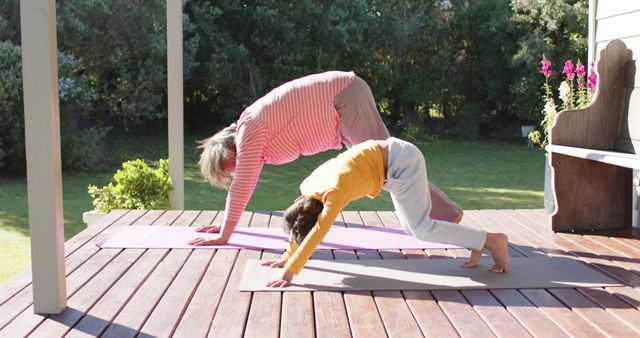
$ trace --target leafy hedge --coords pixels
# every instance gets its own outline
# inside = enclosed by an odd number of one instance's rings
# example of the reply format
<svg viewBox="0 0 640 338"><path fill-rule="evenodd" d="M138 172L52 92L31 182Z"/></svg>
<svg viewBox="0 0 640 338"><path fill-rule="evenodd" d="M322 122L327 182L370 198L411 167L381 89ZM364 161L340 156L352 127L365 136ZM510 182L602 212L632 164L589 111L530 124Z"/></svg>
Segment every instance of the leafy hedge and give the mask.
<svg viewBox="0 0 640 338"><path fill-rule="evenodd" d="M586 59L587 0L484 0L480 1L442 0L409 1L393 0L280 1L276 0L226 1L188 0L183 3L185 123L190 130L210 133L235 120L246 106L279 84L300 76L333 69L353 70L371 85L385 122L394 132L410 138L424 133L451 132L470 138L494 135L513 123L540 121L542 104L538 67L543 52L551 59ZM66 135L81 135L67 141L65 167L88 168L100 162L85 157L95 155L109 126L116 131L140 130L150 122L162 126L166 119L166 3L160 0L124 0L102 1L66 0L57 2L58 47L61 52L60 63L61 113ZM19 54L19 1L0 0L0 38L3 42L0 114L0 172L20 172L23 159Z"/></svg>
<svg viewBox="0 0 640 338"><path fill-rule="evenodd" d="M63 169L86 169L99 167L102 152L103 140L108 131L108 127L98 127L91 116L97 97L86 75L75 73L79 63L76 58L61 52L58 56L59 78L58 82L60 107L61 149ZM0 173L7 175L19 175L25 172L24 111L22 85L21 48L9 42L0 42Z"/></svg>

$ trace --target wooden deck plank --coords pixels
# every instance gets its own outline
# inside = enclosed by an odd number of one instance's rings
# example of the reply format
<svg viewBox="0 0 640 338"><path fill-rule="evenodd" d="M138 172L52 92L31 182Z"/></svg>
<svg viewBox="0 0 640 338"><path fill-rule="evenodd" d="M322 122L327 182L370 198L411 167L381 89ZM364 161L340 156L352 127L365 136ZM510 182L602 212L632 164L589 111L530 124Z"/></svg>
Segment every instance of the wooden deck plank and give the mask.
<svg viewBox="0 0 640 338"><path fill-rule="evenodd" d="M213 250L196 250L191 253L186 262L146 321L138 336L141 337L159 337L170 336L174 331L181 316L185 312L185 307L194 292L195 292L197 285L203 277L203 273L213 257Z"/></svg>
<svg viewBox="0 0 640 338"><path fill-rule="evenodd" d="M588 320L592 321L596 326L600 325L608 325L617 327L619 331L630 332L629 327L625 330L625 326L620 321L627 323L624 318L629 319L629 312L624 311L622 308L618 311L614 311L610 313L598 308L596 304L590 302L584 295L580 295L575 289L569 289L565 290L550 290L554 295L566 304L571 307L577 304L581 306L572 310L582 315L582 316ZM603 302L607 305L616 304L621 307L624 303L618 299L616 303L616 298L610 295L606 297L607 292L603 291L600 297L593 298L598 305L603 305L598 302ZM600 253L610 254L611 250L601 245L599 247L595 246L591 246L592 249L600 250ZM582 237L582 241L588 244L588 240ZM607 332L616 330L604 329ZM608 242L601 238L600 242ZM629 326L633 330L633 324ZM558 297L563 294L565 297ZM616 312L619 316L614 316ZM589 307L585 310L583 307Z"/></svg>
<svg viewBox="0 0 640 338"><path fill-rule="evenodd" d="M605 337L604 333L600 331L588 321L576 313L569 309L546 290L536 289L523 289L519 291L530 301L561 327L571 335L574 336L597 337Z"/></svg>
<svg viewBox="0 0 640 338"><path fill-rule="evenodd" d="M458 333L463 337L495 337L495 335L483 320L463 297L460 292L453 290L437 290L432 292L433 296Z"/></svg>
<svg viewBox="0 0 640 338"><path fill-rule="evenodd" d="M204 272L209 265L211 260L215 253L215 249L202 249L200 250L190 250L191 253L186 262L161 299L145 323L140 332L139 336L169 336L173 334L182 315L186 310L186 306L196 290L198 285L204 277ZM197 214L190 217L195 218ZM188 223L193 224L193 220Z"/></svg>
<svg viewBox="0 0 640 338"><path fill-rule="evenodd" d="M373 298L370 292L362 292L350 291L344 293L345 306L347 310L347 315L350 325L353 337L361 337L365 338L372 337L387 337L386 331L379 314Z"/></svg>
<svg viewBox="0 0 640 338"><path fill-rule="evenodd" d="M338 292L320 291L315 291L313 295L316 335L321 338L343 338L350 337L351 333L347 317L347 312L342 293Z"/></svg>
<svg viewBox="0 0 640 338"><path fill-rule="evenodd" d="M93 244L88 243L79 249L73 251L66 260L66 264L70 265L67 280L67 290L68 298L70 298L85 284L100 272L103 268L108 263L122 251L120 250L113 250L109 252L98 251ZM2 306L7 308L1 312L5 316L15 315L13 320L5 326L0 322L0 327L4 327L0 333L5 333L9 336L21 336L32 331L48 317L34 314L31 308L32 300L31 287L29 286L22 291L8 302ZM112 227L125 225L127 221L132 221L138 218L141 214L134 214L129 218L129 214L119 217L116 222L110 223L106 221L102 224L108 224ZM91 238L95 238L95 232L90 230ZM85 238L90 237L87 235L79 235L78 238ZM85 254L89 256L80 257ZM68 308L67 311L74 311Z"/></svg>
<svg viewBox="0 0 640 338"><path fill-rule="evenodd" d="M436 301L428 291L403 291L407 305L411 311L421 331L425 336L432 337L456 337L458 334L454 327Z"/></svg>
<svg viewBox="0 0 640 338"><path fill-rule="evenodd" d="M238 288L245 266L246 261L252 259L259 259L261 256L261 250L240 250L238 254L226 286L221 300L214 316L208 336L211 337L242 337L244 333L252 296L252 292L240 292ZM251 225L252 212L244 212L237 226L247 226ZM224 250L226 252L239 250Z"/></svg>
<svg viewBox="0 0 640 338"><path fill-rule="evenodd" d="M329 338L338 337L351 337L351 333L349 325L345 303L342 292L320 291L313 292L314 320L316 332L315 333L317 337ZM315 259L330 260L334 259L333 250L318 250L312 255L311 259ZM333 226L340 227L347 227L340 213L335 221ZM356 252L352 252L351 258L354 258Z"/></svg>
<svg viewBox="0 0 640 338"><path fill-rule="evenodd" d="M549 292L570 308L602 331L610 335L617 337L622 337L633 336L639 334L635 330L624 321L622 321L608 312L601 308L584 295L573 289L549 289Z"/></svg>
<svg viewBox="0 0 640 338"><path fill-rule="evenodd" d="M387 332L390 337L421 337L423 335L418 324L414 318L409 307L400 291L374 291L373 296Z"/></svg>
<svg viewBox="0 0 640 338"><path fill-rule="evenodd" d="M86 259L101 250L94 244L101 240L108 237L110 233L117 231L120 227L129 225L134 222L140 222L143 224L149 224L161 216L165 212L158 210L151 210L147 211L143 210L132 210L113 224L108 228L96 235L90 238L90 240L76 250L65 259L65 266L69 271L67 273L71 272L86 262Z"/></svg>
<svg viewBox="0 0 640 338"><path fill-rule="evenodd" d="M447 337L452 337L458 335L449 320L428 291L403 291L402 294L405 299L405 303L409 310L422 334L426 336ZM392 212L377 212L378 215L385 226L392 228L401 228L398 217ZM407 259L427 259L429 255L423 250L401 250ZM447 255L452 256L452 252L447 251L442 251L442 255Z"/></svg>
<svg viewBox="0 0 640 338"><path fill-rule="evenodd" d="M242 295L236 288L247 259L278 258L282 251L234 250L184 250L192 253L181 258L175 257L177 250L113 250L116 254L110 258L92 244L119 226L144 223L184 225L221 222L223 212L173 211L140 211L122 212L115 222L80 236L66 259L70 310L55 316L37 316L30 312L30 286L17 287L20 283L0 289L14 291L0 307L0 319L4 317L7 324L0 332L0 336L63 336L71 327L67 337L109 336L117 333L121 336L237 336L258 337L297 336L343 337L356 336L531 336L540 337L571 336L635 336L640 334L640 252L638 239L595 235L555 234L548 228L548 216L539 210L481 210L467 212L462 223L491 231L507 233L510 237L510 254L522 256L570 256L583 261L633 286L603 288L441 291L311 292L247 292ZM425 259L429 255L446 259L462 257L469 252L465 249L451 250L324 250L315 252L311 259L380 259L399 258ZM336 221L335 226L367 227L372 226L399 227L398 220L394 212L344 211ZM241 217L244 224L251 226L280 226L282 212L247 212ZM21 297L27 300L23 308L6 315L3 310Z"/></svg>
<svg viewBox="0 0 640 338"><path fill-rule="evenodd" d="M616 287L614 288L607 288L607 291L602 290L596 293L596 291L592 289L578 289L578 291L589 297L593 301L597 304L606 308L609 307L604 317L611 321L608 315L610 313L618 319L637 331L639 317L638 315L638 311L629 305L630 301L626 303L621 300L624 297L617 292L622 291L628 294L630 294L637 298L638 294L635 290L628 288L622 288ZM568 240L563 243L574 248L574 243ZM592 257L591 255L577 254L577 256L587 256ZM542 233L546 232L551 230L540 229ZM610 292L613 292L620 297L614 297ZM545 221L545 219L539 217L537 221ZM595 309L591 309L585 312L590 313ZM540 246L544 246L544 243L536 243ZM538 224L542 228L545 224ZM555 250L548 250L551 252L558 252ZM625 326L619 323L618 322L618 326ZM526 219L523 223L527 223ZM609 242L605 240L604 242Z"/></svg>
<svg viewBox="0 0 640 338"><path fill-rule="evenodd" d="M362 292L349 291L344 293L344 300L351 332L354 337L386 337L385 328L374 299L372 293L364 291ZM379 256L375 250L356 250L352 255L350 251L342 250L334 250L334 256L338 259L379 259ZM341 214L345 225L348 227L355 227L360 228L364 227L362 219L358 212L350 211L343 211Z"/></svg>
<svg viewBox="0 0 640 338"><path fill-rule="evenodd" d="M629 287L615 287L610 288L605 288L606 291L614 295L623 301L631 306L637 308L635 309L640 309L640 292L636 289Z"/></svg>
<svg viewBox="0 0 640 338"><path fill-rule="evenodd" d="M640 287L640 276L627 269L622 265L618 263L609 261L609 260L600 256L589 248L595 248L592 241L589 241L576 234L552 233L547 224L548 220L543 214L537 213L530 213L523 216L527 219L518 224L537 235L545 238L554 245L556 245L569 254L580 258L584 261L590 263L590 266L597 268L603 272L633 287Z"/></svg>
<svg viewBox="0 0 640 338"><path fill-rule="evenodd" d="M565 331L541 311L518 291L510 289L502 289L498 290L491 290L491 292L515 319L530 333L535 337L546 338L550 338L566 336L569 333Z"/></svg>
<svg viewBox="0 0 640 338"><path fill-rule="evenodd" d="M23 289L30 286L32 277L30 267L24 271L0 285L0 306L1 306ZM106 215L97 222L91 229L100 229L104 227L109 226L115 222L127 213L126 211L122 210ZM67 257L69 255L74 251L76 243L80 241L74 238L68 240L73 242L69 244L65 242L65 251ZM82 234L90 229L86 229L81 232Z"/></svg>
<svg viewBox="0 0 640 338"><path fill-rule="evenodd" d="M640 262L626 259L620 256L616 251L612 250L599 242L587 239L586 236L575 234L569 234L559 233L558 235L577 244L582 247L587 249L598 256L599 260L612 262L615 264L606 264L613 269L617 269L621 268L633 272L640 267ZM640 286L640 275L636 274L638 276L631 278L636 284L635 285ZM627 275L631 274L624 274Z"/></svg>
<svg viewBox="0 0 640 338"><path fill-rule="evenodd" d="M278 337L280 333L280 317L282 305L282 293L278 292L253 292L250 308L244 335L245 338L253 337L257 338L268 337ZM252 226L264 226L275 227L280 226L282 219L267 213L254 213L252 221ZM261 258L263 260L278 259L283 253L279 251L263 250ZM274 269L274 276L277 272Z"/></svg>
<svg viewBox="0 0 640 338"><path fill-rule="evenodd" d="M498 337L510 336L521 337L530 337L529 332L523 328L487 290L463 290L462 293L471 306L475 309L478 314Z"/></svg>
<svg viewBox="0 0 640 338"><path fill-rule="evenodd" d="M100 335L110 324L121 308L130 298L135 292L139 285L148 277L151 272L165 255L164 251L153 250L152 252L145 253L117 282L84 316L71 330L66 337L95 337Z"/></svg>
<svg viewBox="0 0 640 338"><path fill-rule="evenodd" d="M282 298L282 308L281 333L281 337L289 337L293 338L300 337L314 337L315 332L313 311L312 296L310 292L285 292ZM273 311L276 309L270 309Z"/></svg>
<svg viewBox="0 0 640 338"><path fill-rule="evenodd" d="M221 298L229 277L238 252L237 250L216 250L213 258L209 265L205 270L204 275L186 309L173 335L175 337L202 337L206 336ZM202 220L199 219L194 222L195 227L205 224L221 224L223 217L223 211L216 214L207 214L204 212L201 214Z"/></svg>
<svg viewBox="0 0 640 338"><path fill-rule="evenodd" d="M0 307L0 330L7 325L22 312L26 309L30 308L33 302L32 295L32 288L30 280L28 285L5 301ZM83 251L76 250L65 259L65 266L67 279L81 266L85 264L99 250L94 246L90 246L89 250ZM116 226L123 224L132 219L125 217L123 220L122 213L118 212L115 218L110 218L105 219L104 223L108 224L116 224ZM68 279L67 284L67 293L70 295L74 290L72 284L70 287ZM116 220L112 223L108 223L114 219Z"/></svg>
<svg viewBox="0 0 640 338"><path fill-rule="evenodd" d="M384 325L389 336L396 337L400 336L407 337L418 337L422 336L420 328L413 316L404 298L403 294L399 291L374 291L373 296ZM385 224L375 211L361 211L360 215L363 221L364 227L385 227ZM379 258L386 259L405 259L404 254L399 250L378 250Z"/></svg>
<svg viewBox="0 0 640 338"><path fill-rule="evenodd" d="M610 261L599 256L588 249L566 238L560 234L553 233L549 228L548 221L548 217L540 213L534 212L523 214L516 210L516 214L508 215L516 221L512 225L530 233L531 238L537 241L536 245L550 255L571 256L576 257L587 263L591 266L612 277L630 285L639 283L638 276L623 268L617 267ZM547 249L550 245L553 249Z"/></svg>
<svg viewBox="0 0 640 338"><path fill-rule="evenodd" d="M67 309L61 313L49 316L30 336L33 337L60 337L66 334L85 314L120 278L138 259L142 255L145 250L139 249L133 250L123 250L93 278L71 297L68 300Z"/></svg>
<svg viewBox="0 0 640 338"><path fill-rule="evenodd" d="M174 250L162 249L161 252L167 253L147 278L146 278L124 306L103 334L102 337L132 337L136 335L144 324L153 309L161 299L164 293L182 267L190 253L190 250ZM184 220L186 224L174 224L180 216L180 212L176 211L168 211L159 218L150 224L167 225L167 224L178 225L188 225L192 220ZM146 225L141 222L135 222L139 225Z"/></svg>
<svg viewBox="0 0 640 338"><path fill-rule="evenodd" d="M556 334L564 334L561 329L556 326L547 317L534 307L527 309L513 309L513 304L532 306L519 294L502 293L502 290L488 289L490 290L467 290L461 292L489 327L499 336L504 336L511 332L515 336L525 336L531 333L537 336L554 336L539 332L537 326L542 323L550 327L550 332ZM502 211L496 210L481 210L467 213L469 223L488 232L505 233L509 237L510 257L532 257L544 255L544 253L532 246L516 232L509 227L509 223L501 215ZM503 301L511 301L511 310L495 296L496 293L502 296Z"/></svg>
<svg viewBox="0 0 640 338"><path fill-rule="evenodd" d="M113 250L109 252L100 252L93 256L81 267L72 273L67 279L67 291L70 298L88 281L97 275L102 269L106 265L115 257L119 254L121 250ZM21 311L18 316L12 319L0 332L0 336L15 337L25 336L45 320L47 316L34 314L30 303L27 308ZM73 311L75 310L67 307L67 311ZM14 310L9 307L8 310Z"/></svg>

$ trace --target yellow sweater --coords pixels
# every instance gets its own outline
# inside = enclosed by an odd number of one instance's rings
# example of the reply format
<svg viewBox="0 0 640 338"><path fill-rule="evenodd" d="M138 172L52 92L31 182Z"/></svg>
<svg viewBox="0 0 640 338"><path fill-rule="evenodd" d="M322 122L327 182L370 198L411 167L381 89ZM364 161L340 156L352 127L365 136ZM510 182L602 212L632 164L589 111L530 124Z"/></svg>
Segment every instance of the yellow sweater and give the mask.
<svg viewBox="0 0 640 338"><path fill-rule="evenodd" d="M367 141L355 146L323 164L313 171L300 185L300 192L306 197L311 197L323 202L324 207L316 223L299 247L293 243L289 243L289 248L282 258L288 261L284 267L296 275L300 272L316 248L325 236L338 215L350 202L367 196L373 199L379 195L384 184L385 176L385 167L380 147L373 141Z"/></svg>

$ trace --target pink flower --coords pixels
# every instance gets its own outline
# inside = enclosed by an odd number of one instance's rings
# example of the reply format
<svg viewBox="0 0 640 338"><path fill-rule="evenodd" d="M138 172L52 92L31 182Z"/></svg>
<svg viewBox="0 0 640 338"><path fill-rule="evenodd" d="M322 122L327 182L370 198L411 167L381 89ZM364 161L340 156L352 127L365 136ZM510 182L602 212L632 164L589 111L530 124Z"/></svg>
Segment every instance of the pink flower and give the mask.
<svg viewBox="0 0 640 338"><path fill-rule="evenodd" d="M576 65L575 74L577 75L577 79L578 85L580 88L584 88L585 82L586 71L584 65L580 62L579 58Z"/></svg>
<svg viewBox="0 0 640 338"><path fill-rule="evenodd" d="M578 77L585 77L586 74L586 70L583 64L581 63L579 59L578 60L576 66L575 72Z"/></svg>
<svg viewBox="0 0 640 338"><path fill-rule="evenodd" d="M540 71L547 79L551 77L553 74L552 70L550 69L551 65L551 61L547 60L545 55L543 53L543 58L541 62L542 66Z"/></svg>
<svg viewBox="0 0 640 338"><path fill-rule="evenodd" d="M567 77L569 80L573 80L574 76L575 76L574 71L574 66L572 61L571 60L567 60L565 63L564 67L563 72Z"/></svg>
<svg viewBox="0 0 640 338"><path fill-rule="evenodd" d="M595 66L593 62L592 62L590 66L590 73L588 77L587 87L591 90L595 90L595 89L597 82L597 74L595 70Z"/></svg>

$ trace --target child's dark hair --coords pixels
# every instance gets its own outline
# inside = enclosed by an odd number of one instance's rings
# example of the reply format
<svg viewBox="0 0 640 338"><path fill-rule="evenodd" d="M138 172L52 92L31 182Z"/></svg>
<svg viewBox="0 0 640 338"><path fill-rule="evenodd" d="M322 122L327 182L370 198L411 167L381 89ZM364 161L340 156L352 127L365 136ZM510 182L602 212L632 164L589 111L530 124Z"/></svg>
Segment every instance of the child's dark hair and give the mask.
<svg viewBox="0 0 640 338"><path fill-rule="evenodd" d="M304 239L316 223L319 215L323 209L323 203L313 198L303 197L303 198L295 202L284 212L283 223L284 230L289 233L290 241L296 244L300 244Z"/></svg>

